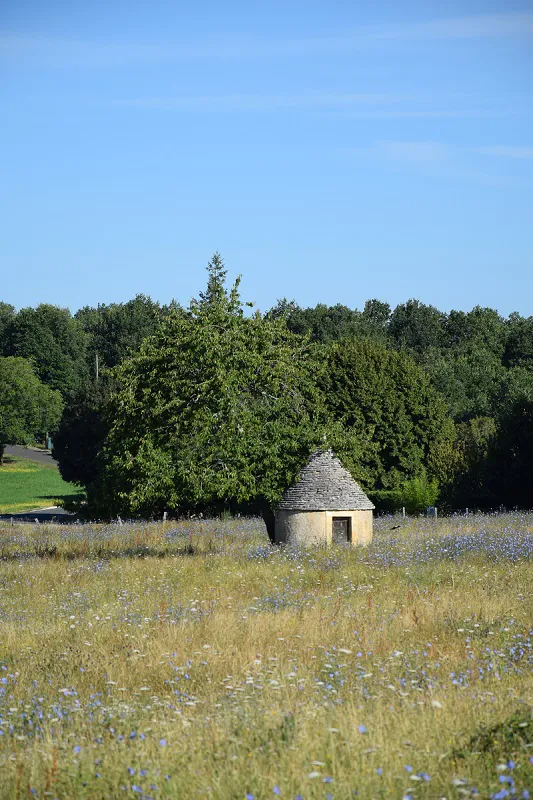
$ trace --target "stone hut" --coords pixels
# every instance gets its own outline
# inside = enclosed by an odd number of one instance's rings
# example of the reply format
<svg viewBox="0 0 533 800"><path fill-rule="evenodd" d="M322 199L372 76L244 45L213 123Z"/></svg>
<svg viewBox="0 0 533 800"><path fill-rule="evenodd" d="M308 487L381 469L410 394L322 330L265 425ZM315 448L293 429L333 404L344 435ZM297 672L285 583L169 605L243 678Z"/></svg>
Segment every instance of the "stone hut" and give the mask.
<svg viewBox="0 0 533 800"><path fill-rule="evenodd" d="M359 486L331 450L316 450L301 471L299 480L286 491L275 512L275 540L277 544L288 543L300 545L330 544L334 542L349 542L354 545L369 543L372 539L374 506Z"/></svg>

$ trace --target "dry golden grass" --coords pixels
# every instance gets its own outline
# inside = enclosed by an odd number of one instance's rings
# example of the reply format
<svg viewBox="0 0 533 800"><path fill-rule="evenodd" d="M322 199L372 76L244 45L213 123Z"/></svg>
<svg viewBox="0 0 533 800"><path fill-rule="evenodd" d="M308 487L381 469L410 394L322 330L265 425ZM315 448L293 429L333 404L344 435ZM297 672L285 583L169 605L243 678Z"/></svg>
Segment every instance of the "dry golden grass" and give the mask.
<svg viewBox="0 0 533 800"><path fill-rule="evenodd" d="M374 544L364 550L271 551L259 522L248 520L60 528L39 526L0 529L0 750L0 797L112 798L116 797L253 798L383 798L489 797L506 788L518 798L533 785L533 683L532 516L516 515L404 522L401 530L392 532L389 520L377 520Z"/></svg>

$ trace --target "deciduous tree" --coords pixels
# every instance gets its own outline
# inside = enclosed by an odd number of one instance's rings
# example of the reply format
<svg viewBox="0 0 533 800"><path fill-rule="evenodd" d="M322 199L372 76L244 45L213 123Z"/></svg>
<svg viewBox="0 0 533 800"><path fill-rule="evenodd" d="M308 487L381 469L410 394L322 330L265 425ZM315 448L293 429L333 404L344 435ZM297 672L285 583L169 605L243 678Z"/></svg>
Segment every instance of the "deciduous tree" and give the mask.
<svg viewBox="0 0 533 800"><path fill-rule="evenodd" d="M330 414L358 437L370 436L372 445L365 448L364 458L372 488L379 490L399 487L408 479L427 473L429 480L437 479L440 485L450 480L448 458L455 436L454 426L443 399L433 387L420 367L406 354L391 350L379 342L368 340L345 340L332 346L319 380Z"/></svg>
<svg viewBox="0 0 533 800"><path fill-rule="evenodd" d="M143 340L155 332L164 314L169 312L145 295L140 294L126 303L101 304L95 309L87 306L77 312L75 316L88 337L89 372L95 375L95 366L98 360L99 370L116 366L124 358L139 349Z"/></svg>
<svg viewBox="0 0 533 800"><path fill-rule="evenodd" d="M14 357L0 357L0 464L6 444L29 444L38 437L44 437L45 433L54 429L60 420L62 405L61 395L43 384L35 374L30 362L26 359Z"/></svg>
<svg viewBox="0 0 533 800"><path fill-rule="evenodd" d="M50 304L42 304L35 308L25 308L20 310L6 328L4 353L8 355L30 359L39 378L51 388L60 391L64 397L81 384L86 373L86 338L77 321L73 319L68 309L64 309Z"/></svg>
<svg viewBox="0 0 533 800"><path fill-rule="evenodd" d="M71 396L54 435L52 455L57 461L63 480L86 487L95 483L99 476L99 455L110 427L110 421L106 411L113 383L112 377L105 372L98 380L94 379L88 381Z"/></svg>
<svg viewBox="0 0 533 800"><path fill-rule="evenodd" d="M389 336L397 348L410 352L415 355L419 355L431 347L440 348L444 342L444 326L447 315L430 305L426 305L415 299L410 299L406 303L398 305L391 314L388 328Z"/></svg>
<svg viewBox="0 0 533 800"><path fill-rule="evenodd" d="M6 346L5 337L6 331L13 320L15 316L15 308L10 304L0 301L0 356L3 355Z"/></svg>
<svg viewBox="0 0 533 800"><path fill-rule="evenodd" d="M92 499L108 512L147 516L166 509L179 511L222 508L245 509L263 514L272 538L272 506L295 476L310 451L327 437L328 443L341 444L341 455L348 455L352 467L361 454L354 437L344 436L328 416L314 380L319 355L306 340L289 332L283 319L263 319L259 313L247 316L238 292L238 280L228 292L225 287L226 270L218 253L209 264L207 289L186 309L176 309L163 323L159 331L142 345L140 353L124 361L115 372L121 386L113 397L110 432L103 449L104 471Z"/></svg>

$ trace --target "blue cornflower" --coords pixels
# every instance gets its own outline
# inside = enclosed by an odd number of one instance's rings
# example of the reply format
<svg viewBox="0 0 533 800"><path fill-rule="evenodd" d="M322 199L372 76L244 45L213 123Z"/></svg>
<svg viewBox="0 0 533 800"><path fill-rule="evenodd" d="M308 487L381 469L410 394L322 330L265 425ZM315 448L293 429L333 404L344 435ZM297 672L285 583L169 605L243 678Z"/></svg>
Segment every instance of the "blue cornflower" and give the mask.
<svg viewBox="0 0 533 800"><path fill-rule="evenodd" d="M512 770L516 767L515 763L512 759L507 762L507 769Z"/></svg>
<svg viewBox="0 0 533 800"><path fill-rule="evenodd" d="M131 767L128 767L128 772L130 776L133 776L135 773L135 769Z"/></svg>
<svg viewBox="0 0 533 800"><path fill-rule="evenodd" d="M273 793L276 795L280 795L281 793L280 787L276 785L273 789Z"/></svg>
<svg viewBox="0 0 533 800"><path fill-rule="evenodd" d="M253 794L248 792L245 796L245 800L255 800L255 798Z"/></svg>
<svg viewBox="0 0 533 800"><path fill-rule="evenodd" d="M409 773L411 773L413 770L412 766L410 765L405 765L405 770Z"/></svg>
<svg viewBox="0 0 533 800"><path fill-rule="evenodd" d="M376 772L380 777L383 773L383 771L381 767L377 767L379 768L376 768Z"/></svg>
<svg viewBox="0 0 533 800"><path fill-rule="evenodd" d="M333 778L328 776L325 776L323 780L324 783L329 784L333 782Z"/></svg>
<svg viewBox="0 0 533 800"><path fill-rule="evenodd" d="M159 741L160 746L165 747L167 744L166 740L163 738L162 737Z"/></svg>
<svg viewBox="0 0 533 800"><path fill-rule="evenodd" d="M133 792L142 793L142 788L136 785L132 785L132 787L131 787Z"/></svg>
<svg viewBox="0 0 533 800"><path fill-rule="evenodd" d="M365 734L367 731L367 729L365 725L361 724L358 726L358 730L361 734Z"/></svg>
<svg viewBox="0 0 533 800"><path fill-rule="evenodd" d="M77 745L74 748L74 753L79 754L81 751L81 746Z"/></svg>

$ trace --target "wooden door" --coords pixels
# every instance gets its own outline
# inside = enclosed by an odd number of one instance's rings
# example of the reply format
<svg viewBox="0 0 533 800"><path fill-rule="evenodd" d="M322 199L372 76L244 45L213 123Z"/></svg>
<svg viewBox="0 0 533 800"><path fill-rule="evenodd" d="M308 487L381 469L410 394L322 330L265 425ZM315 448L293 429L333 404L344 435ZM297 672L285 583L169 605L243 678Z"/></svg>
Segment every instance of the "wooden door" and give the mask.
<svg viewBox="0 0 533 800"><path fill-rule="evenodd" d="M332 517L332 537L334 542L351 542L351 517Z"/></svg>

